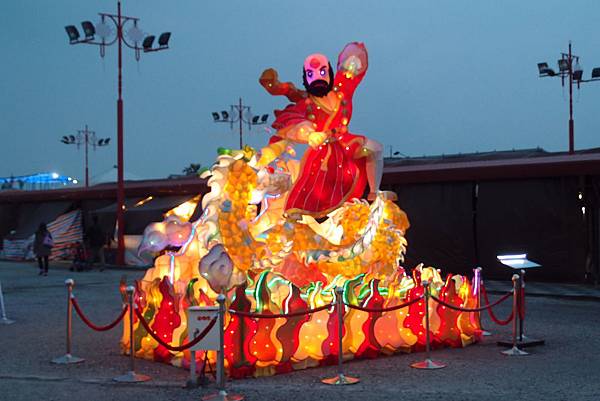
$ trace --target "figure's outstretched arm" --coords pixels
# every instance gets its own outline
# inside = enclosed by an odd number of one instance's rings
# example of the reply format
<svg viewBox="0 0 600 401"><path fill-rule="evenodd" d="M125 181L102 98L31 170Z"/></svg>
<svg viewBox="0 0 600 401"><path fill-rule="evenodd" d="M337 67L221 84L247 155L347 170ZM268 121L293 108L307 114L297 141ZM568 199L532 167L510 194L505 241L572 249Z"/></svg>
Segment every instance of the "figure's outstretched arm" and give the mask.
<svg viewBox="0 0 600 401"><path fill-rule="evenodd" d="M259 79L260 84L272 95L282 95L287 97L292 102L296 102L306 97L306 92L295 87L294 83L288 82L280 82L278 78L278 72L274 69L271 68L264 71Z"/></svg>

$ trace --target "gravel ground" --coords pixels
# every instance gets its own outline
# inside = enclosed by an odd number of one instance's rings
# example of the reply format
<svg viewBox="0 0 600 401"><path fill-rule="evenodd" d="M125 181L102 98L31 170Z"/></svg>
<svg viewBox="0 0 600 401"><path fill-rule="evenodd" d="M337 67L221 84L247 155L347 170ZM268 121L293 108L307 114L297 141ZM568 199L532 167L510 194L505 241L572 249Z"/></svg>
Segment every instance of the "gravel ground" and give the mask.
<svg viewBox="0 0 600 401"><path fill-rule="evenodd" d="M228 383L230 391L241 393L249 400L397 400L600 400L600 335L600 302L557 299L546 297L528 298L527 334L546 339L546 346L530 348L531 355L523 357L508 357L501 355L495 341L509 337L510 328L495 326L486 319L483 323L495 333L481 343L462 349L434 350L433 357L448 364L446 369L423 371L410 368L410 363L425 358L423 353L403 354L371 360L355 361L345 364L346 374L361 377L361 383L352 386L336 387L322 385L319 379L335 375L336 367L310 369L273 377L239 380ZM91 331L76 317L73 324L74 337L73 354L86 359L83 364L66 366L52 365L49 360L64 353L64 327L66 295L64 280L71 276L76 280L75 291L81 306L93 321L103 324L114 318L120 311L119 278L126 274L129 282L142 276L142 271L109 270L73 274L61 266L51 266L48 278L39 276L33 264L0 262L0 275L8 316L18 322L8 326L0 326L0 400L197 400L215 390L212 384L205 388L183 389L188 372L168 365L136 360L136 372L151 375L153 381L137 384L117 384L111 379L128 371L129 359L120 354L118 342L121 334L121 326L108 332L99 333ZM504 316L509 312L508 305L499 308L499 315Z"/></svg>

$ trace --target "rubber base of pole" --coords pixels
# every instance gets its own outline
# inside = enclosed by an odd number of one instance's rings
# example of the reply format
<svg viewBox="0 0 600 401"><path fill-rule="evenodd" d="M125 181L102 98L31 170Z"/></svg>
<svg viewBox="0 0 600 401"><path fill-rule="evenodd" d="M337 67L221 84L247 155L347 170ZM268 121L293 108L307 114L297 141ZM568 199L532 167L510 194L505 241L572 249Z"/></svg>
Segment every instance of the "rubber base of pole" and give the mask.
<svg viewBox="0 0 600 401"><path fill-rule="evenodd" d="M58 364L73 364L80 363L84 362L84 359L82 358L77 357L70 354L66 354L62 356L52 359L51 363Z"/></svg>
<svg viewBox="0 0 600 401"><path fill-rule="evenodd" d="M337 376L330 378L322 379L321 382L325 384L332 385L350 385L355 384L360 382L360 378L350 377L343 374L338 374Z"/></svg>
<svg viewBox="0 0 600 401"><path fill-rule="evenodd" d="M410 365L412 368L421 369L438 369L446 367L447 365L441 362L430 360L432 359L426 359L426 360L418 362L416 362Z"/></svg>
<svg viewBox="0 0 600 401"><path fill-rule="evenodd" d="M523 356L528 355L530 354L526 352L519 349L518 347L514 346L513 347L507 350L500 352L504 355L511 356Z"/></svg>
<svg viewBox="0 0 600 401"><path fill-rule="evenodd" d="M113 378L113 380L117 382L128 383L132 383L143 382L151 380L151 377L146 375L138 374L133 371L129 371L129 372L123 375Z"/></svg>
<svg viewBox="0 0 600 401"><path fill-rule="evenodd" d="M5 318L1 318L0 320L0 324L5 325L9 325L15 323L15 321L10 319Z"/></svg>
<svg viewBox="0 0 600 401"><path fill-rule="evenodd" d="M217 393L212 394L202 397L202 400L205 401L211 400L218 401L239 401L244 400L244 396L237 394L229 394L225 391L222 390Z"/></svg>

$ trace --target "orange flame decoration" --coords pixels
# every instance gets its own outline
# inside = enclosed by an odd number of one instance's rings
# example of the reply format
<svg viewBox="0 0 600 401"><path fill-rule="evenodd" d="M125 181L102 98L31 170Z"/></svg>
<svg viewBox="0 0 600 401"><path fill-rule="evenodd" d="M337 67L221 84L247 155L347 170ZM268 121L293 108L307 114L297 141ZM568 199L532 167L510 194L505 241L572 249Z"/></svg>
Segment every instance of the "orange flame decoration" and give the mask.
<svg viewBox="0 0 600 401"><path fill-rule="evenodd" d="M225 358L230 376L237 377L270 375L325 364L334 364L337 360L338 340L334 285L323 286L320 281L301 289L277 274L266 271L255 277L250 286L240 285L228 293L228 309L266 314L291 313L330 304L331 308L307 315L284 318L253 318L227 314L225 329ZM378 356L423 349L425 344L425 301L421 300L405 308L384 312L367 312L345 307L342 346L345 360L356 358L374 358ZM461 276L448 276L444 283L435 269L417 266L410 278L399 270L385 287L377 278L365 282L363 273L352 279L336 280L344 287L343 300L347 304L377 309L398 305L421 296L423 291L420 281L425 274L434 278L431 287L432 294L454 305L468 307L477 306L468 280ZM188 342L185 309L192 305L213 305L216 297L200 277L189 282L184 296L177 296L175 286L166 278L137 284L136 302L150 326L160 337L175 346ZM476 314L451 310L430 300L430 334L433 347L445 346L460 347L478 340L480 329ZM170 352L153 340L136 320L134 330L136 356L184 367L189 367L190 352ZM129 344L128 330L124 328L122 342L124 352ZM215 364L215 354L210 352L209 361Z"/></svg>
<svg viewBox="0 0 600 401"><path fill-rule="evenodd" d="M183 244L179 251L160 254L141 281L136 284L135 302L154 333L175 347L188 342L186 309L191 305L214 306L217 295L214 288L227 294L227 309L264 314L285 314L323 307L328 308L306 315L272 318L254 318L228 313L225 320L224 352L229 375L235 377L270 375L318 365L336 363L339 346L335 287L343 288L343 311L342 347L344 359L365 358L424 349L426 338L424 298L404 308L376 312L354 309L347 305L371 309L390 308L423 296L422 280L429 281L432 295L454 304L472 308L478 303L467 278L454 275L443 280L438 270L420 265L415 267L409 277L401 266L407 243L403 235L410 226L406 214L389 198L380 195L372 204L354 199L328 215L328 219L321 223L305 216L301 220L288 218L283 211L285 197L294 168L292 161L279 161L278 170L269 172L257 166L253 149L246 149L219 156L217 164L209 171L211 192L204 195L202 202L204 212L201 218L191 224L176 213L149 229L141 248L156 252L164 242ZM429 314L431 346L464 346L476 340L481 330L477 314L448 310L430 299ZM137 357L188 367L190 363L190 351L172 352L161 346L135 320L133 342ZM128 352L130 339L126 320L121 343L124 353ZM208 352L209 363L215 363L215 352ZM262 202L261 212L257 213L256 202ZM199 352L197 358L205 357Z"/></svg>

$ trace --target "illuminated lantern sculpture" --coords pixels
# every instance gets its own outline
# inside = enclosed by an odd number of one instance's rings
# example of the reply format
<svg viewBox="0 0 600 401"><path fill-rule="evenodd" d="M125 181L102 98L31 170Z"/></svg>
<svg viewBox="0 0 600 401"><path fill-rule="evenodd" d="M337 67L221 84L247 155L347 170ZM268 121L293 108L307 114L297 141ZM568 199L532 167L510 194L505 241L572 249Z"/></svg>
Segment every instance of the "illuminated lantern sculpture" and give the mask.
<svg viewBox="0 0 600 401"><path fill-rule="evenodd" d="M197 198L169 211L163 221L148 225L138 252L159 255L136 287L136 302L145 319L160 338L176 346L188 342L186 309L191 305L214 305L219 292L227 297L224 346L227 371L233 377L269 375L334 362L338 356L340 336L344 360L423 349L425 343L424 306L422 280L429 281L432 295L472 308L477 302L467 278L455 275L444 281L437 269L417 265L408 276L400 266L407 248L405 235L410 226L407 216L395 202L395 193L379 190L382 170L382 146L375 141L350 132L353 96L368 67L368 54L364 44L354 42L343 47L334 70L326 57L320 54L308 55L303 64L303 90L288 82L280 82L276 70L265 70L258 81L270 94L285 96L291 103L282 110L275 111L274 134L264 148L219 149L216 163L202 175L211 191L202 196L202 215L198 220L189 222ZM476 340L481 329L471 313L455 313L439 307L432 298L429 305L430 335L435 346L463 346ZM190 352L173 352L158 344L136 320L133 339L136 356L189 367ZM335 288L342 289L342 334L338 328ZM300 163L293 148L298 143L309 145ZM130 339L126 329L121 340L125 349ZM209 363L215 364L215 352L208 352ZM410 306L392 308L414 300ZM370 195L361 199L368 185ZM244 316L250 312L262 317Z"/></svg>

